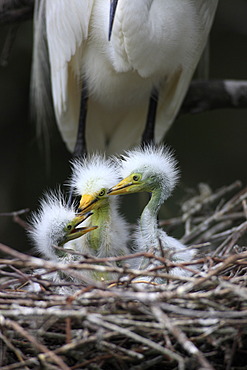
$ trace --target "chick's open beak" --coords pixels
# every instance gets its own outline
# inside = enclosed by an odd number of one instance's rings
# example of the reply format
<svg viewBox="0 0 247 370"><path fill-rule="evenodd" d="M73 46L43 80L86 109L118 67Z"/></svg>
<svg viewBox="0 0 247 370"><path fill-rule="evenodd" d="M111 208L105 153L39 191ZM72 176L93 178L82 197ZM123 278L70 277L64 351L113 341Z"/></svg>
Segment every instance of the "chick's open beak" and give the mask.
<svg viewBox="0 0 247 370"><path fill-rule="evenodd" d="M110 0L110 9L109 26L108 37L108 41L110 41L111 37L112 31L115 15L116 10L118 2L118 0Z"/></svg>
<svg viewBox="0 0 247 370"><path fill-rule="evenodd" d="M88 213L82 215L78 215L68 224L67 225L67 236L66 234L64 243L78 238L91 231L96 229L99 226L83 227L77 227L90 216L91 216L92 212L86 212Z"/></svg>
<svg viewBox="0 0 247 370"><path fill-rule="evenodd" d="M81 197L80 202L78 209L78 213L82 214L82 215L86 214L84 213L90 211L94 208L94 205L97 201L98 199L92 195L86 194Z"/></svg>
<svg viewBox="0 0 247 370"><path fill-rule="evenodd" d="M122 180L116 185L109 189L108 194L111 195L125 194L129 192L132 192L132 189L134 184L132 180L131 176L129 176Z"/></svg>

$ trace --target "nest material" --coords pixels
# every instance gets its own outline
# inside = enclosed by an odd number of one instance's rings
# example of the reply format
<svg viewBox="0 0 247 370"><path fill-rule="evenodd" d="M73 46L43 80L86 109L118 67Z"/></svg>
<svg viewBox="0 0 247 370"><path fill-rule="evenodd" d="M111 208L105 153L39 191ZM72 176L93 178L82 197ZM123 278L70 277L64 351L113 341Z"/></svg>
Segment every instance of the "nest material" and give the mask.
<svg viewBox="0 0 247 370"><path fill-rule="evenodd" d="M159 257L160 269L142 272L125 268L112 268L109 261L89 258L82 263L75 265L57 264L23 254L1 244L0 250L13 258L1 258L0 285L0 365L2 370L19 369L144 369L246 369L247 347L247 252L245 236L247 228L247 209L246 205L247 189L239 190L240 185L238 182L212 193L208 187L201 187L201 193L184 203L182 217L161 222L167 230L185 224L185 234L182 239L185 243L196 245L202 256L191 263L176 264ZM71 271L87 269L115 271L121 276L128 276L123 282L117 281L109 285L103 282L92 283L84 287L67 280L55 283L46 279L44 272L36 268L41 268L50 272L58 270L69 274ZM138 284L134 284L132 280L140 274L165 277L168 283L161 285L150 285L147 290ZM200 272L189 277L175 277L166 272L177 265L195 271L199 268ZM30 291L24 285L28 283L34 287L41 286L40 291ZM65 294L58 293L59 286L72 291ZM149 259L156 257L144 252Z"/></svg>

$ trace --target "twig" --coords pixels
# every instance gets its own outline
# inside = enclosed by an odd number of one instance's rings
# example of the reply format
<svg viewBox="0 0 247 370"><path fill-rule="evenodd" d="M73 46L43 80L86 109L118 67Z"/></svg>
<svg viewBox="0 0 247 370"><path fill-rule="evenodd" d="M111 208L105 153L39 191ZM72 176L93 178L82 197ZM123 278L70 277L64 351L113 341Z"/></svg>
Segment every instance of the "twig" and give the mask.
<svg viewBox="0 0 247 370"><path fill-rule="evenodd" d="M226 255L230 252L233 247L242 236L246 233L247 229L247 221L235 228L235 229L231 235L218 247L214 254L215 255L220 255L220 253L223 249L226 245L227 247L226 249L225 247L224 254Z"/></svg>
<svg viewBox="0 0 247 370"><path fill-rule="evenodd" d="M180 111L179 115L191 113L199 113L212 110L219 109L231 108L236 109L243 108L247 108L247 81L227 80L218 80L200 81L196 80L191 82L191 84L187 94Z"/></svg>
<svg viewBox="0 0 247 370"><path fill-rule="evenodd" d="M150 360L146 361L140 365L133 366L132 365L131 370L140 370L153 369L155 365L159 364L163 360L163 356L158 356L154 358L153 358Z"/></svg>
<svg viewBox="0 0 247 370"><path fill-rule="evenodd" d="M240 331L239 329L239 331L235 337L233 343L230 353L229 360L226 367L226 370L231 370L232 366L233 359L235 355L237 347L237 338L239 337Z"/></svg>
<svg viewBox="0 0 247 370"><path fill-rule="evenodd" d="M35 0L2 0L2 2L0 5L0 25L11 24L15 23L16 22L22 22L31 19L33 15L34 1Z"/></svg>
<svg viewBox="0 0 247 370"><path fill-rule="evenodd" d="M54 352L50 351L49 351L47 347L40 343L31 335L25 330L16 322L6 319L1 315L0 316L0 326L4 326L13 328L16 332L28 340L32 346L33 345L38 351L43 352L48 356L56 363L59 365L62 370L70 370L60 357L58 357ZM38 355L42 357L42 354Z"/></svg>
<svg viewBox="0 0 247 370"><path fill-rule="evenodd" d="M7 212L0 212L0 217L3 216L9 216L14 217L22 215L27 213L31 210L28 208L24 209L22 209L17 211Z"/></svg>
<svg viewBox="0 0 247 370"><path fill-rule="evenodd" d="M0 213L0 217L3 216L9 216L13 217L13 221L18 224L23 228L27 230L30 229L30 225L19 217L19 216L27 213L30 211L27 207L26 209L24 209L17 211L10 212Z"/></svg>
<svg viewBox="0 0 247 370"><path fill-rule="evenodd" d="M213 370L215 369L211 366L202 353L187 337L179 328L172 324L171 320L169 318L160 308L156 306L152 306L151 308L156 318L164 328L166 327L174 336L183 348L191 355L197 358L198 361L201 365L204 368L208 370Z"/></svg>
<svg viewBox="0 0 247 370"><path fill-rule="evenodd" d="M20 361L22 364L24 361L24 359L25 357L22 352L13 345L7 337L0 332L0 338L7 346L16 356L19 362Z"/></svg>
<svg viewBox="0 0 247 370"><path fill-rule="evenodd" d="M145 357L141 354L131 350L127 349L124 348L118 345L118 346L111 343L109 343L105 341L101 341L101 345L107 348L108 349L112 350L117 353L118 351L122 352L130 357L132 357L136 359L143 360L144 358Z"/></svg>
<svg viewBox="0 0 247 370"><path fill-rule="evenodd" d="M189 235L185 235L182 239L183 244L188 242L188 241L192 240L203 232L207 230L207 229L213 222L217 221L220 217L228 212L229 212L235 207L240 204L241 204L241 202L247 198L247 189L243 189L237 196L235 196L230 200L227 203L226 202L222 208L209 217L207 218L192 230Z"/></svg>
<svg viewBox="0 0 247 370"><path fill-rule="evenodd" d="M189 202L185 202L183 206L182 206L184 213L182 218L184 222L185 221L193 215L202 209L203 207L213 203L220 199L228 193L232 192L237 189L241 188L241 182L239 181L235 181L234 183L228 186L225 186L221 188L214 193L208 193L206 197L205 196L201 199L200 195L199 197L199 201L198 202L198 197L192 198Z"/></svg>
<svg viewBox="0 0 247 370"><path fill-rule="evenodd" d="M180 289L179 287L179 292L180 294L184 294L190 290L194 289L214 276L218 276L220 272L225 270L229 265L231 265L238 260L245 259L247 258L247 252L244 252L244 253L236 255L228 256L230 257L226 258L224 262L221 262L217 265L213 267L205 277L197 279L195 282L184 284Z"/></svg>
<svg viewBox="0 0 247 370"><path fill-rule="evenodd" d="M149 347L154 349L158 352L178 362L179 369L182 370L185 368L183 358L175 353L146 338L142 337L139 335L125 328L123 328L114 324L105 322L105 321L101 319L100 315L95 314L88 317L87 320L92 323L118 333L128 337Z"/></svg>

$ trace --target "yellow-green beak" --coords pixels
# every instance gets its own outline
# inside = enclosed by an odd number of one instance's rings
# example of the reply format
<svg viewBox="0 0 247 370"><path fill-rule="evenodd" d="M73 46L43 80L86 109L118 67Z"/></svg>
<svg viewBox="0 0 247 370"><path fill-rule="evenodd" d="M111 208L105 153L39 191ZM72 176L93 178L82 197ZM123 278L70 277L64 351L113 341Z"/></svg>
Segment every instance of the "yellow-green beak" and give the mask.
<svg viewBox="0 0 247 370"><path fill-rule="evenodd" d="M87 194L83 194L85 195L82 195L78 209L79 214L81 215L80 217L86 213L84 212L88 212L91 211L94 207L95 204L98 200L95 196Z"/></svg>
<svg viewBox="0 0 247 370"><path fill-rule="evenodd" d="M67 242L78 238L93 230L94 230L99 226L81 227L77 227L90 216L91 216L92 212L88 212L88 213L82 215L78 215L70 222L66 225L66 234L64 238L63 244Z"/></svg>
<svg viewBox="0 0 247 370"><path fill-rule="evenodd" d="M111 195L115 195L131 193L132 191L133 185L136 185L133 183L132 176L128 176L122 180L116 185L109 189L108 194Z"/></svg>

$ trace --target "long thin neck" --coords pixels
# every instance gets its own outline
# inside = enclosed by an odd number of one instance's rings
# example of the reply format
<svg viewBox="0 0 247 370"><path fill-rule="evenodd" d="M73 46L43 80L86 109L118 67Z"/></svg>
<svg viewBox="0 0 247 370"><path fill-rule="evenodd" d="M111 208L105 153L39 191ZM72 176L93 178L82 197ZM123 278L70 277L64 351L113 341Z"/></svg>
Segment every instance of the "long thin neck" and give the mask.
<svg viewBox="0 0 247 370"><path fill-rule="evenodd" d="M144 209L141 216L140 221L140 229L142 238L147 248L154 245L156 246L158 238L158 224L157 217L160 207L162 203L161 198L162 198L160 189L156 189L152 194L150 201L148 203Z"/></svg>
<svg viewBox="0 0 247 370"><path fill-rule="evenodd" d="M96 210L95 210L93 214L90 218L90 223L93 227L95 225L99 227L89 233L88 232L88 236L89 248L95 251L96 252L98 252L102 244L105 240L105 235L107 234L107 230L106 229L110 219L110 206L108 198L103 205Z"/></svg>

